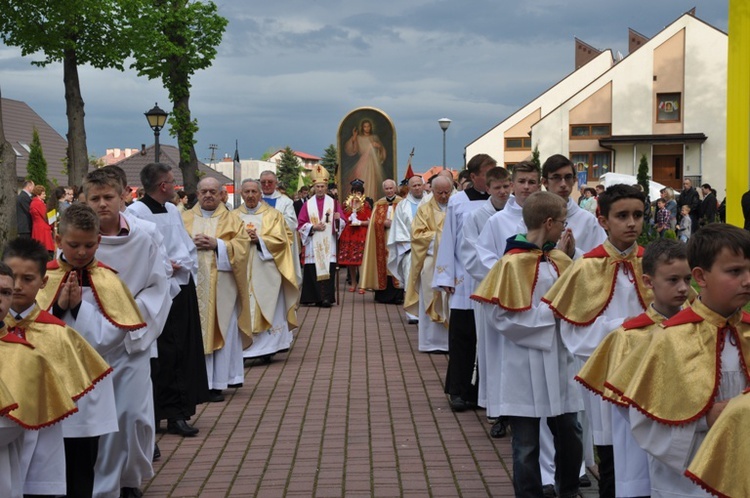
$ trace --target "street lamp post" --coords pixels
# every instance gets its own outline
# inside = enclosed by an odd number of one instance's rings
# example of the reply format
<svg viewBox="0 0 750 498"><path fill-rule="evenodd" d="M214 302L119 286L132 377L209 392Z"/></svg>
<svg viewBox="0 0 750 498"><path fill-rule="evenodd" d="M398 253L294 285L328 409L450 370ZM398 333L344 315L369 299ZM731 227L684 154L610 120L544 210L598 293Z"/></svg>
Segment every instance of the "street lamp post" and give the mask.
<svg viewBox="0 0 750 498"><path fill-rule="evenodd" d="M150 110L144 114L148 121L149 125L154 132L155 142L155 162L159 163L160 155L160 150L159 139L160 131L165 125L168 113L157 106L159 105L155 103L155 106Z"/></svg>
<svg viewBox="0 0 750 498"><path fill-rule="evenodd" d="M443 160L442 164L444 171L446 168L446 132L451 123L451 120L447 118L442 118L438 120L440 127L443 131Z"/></svg>

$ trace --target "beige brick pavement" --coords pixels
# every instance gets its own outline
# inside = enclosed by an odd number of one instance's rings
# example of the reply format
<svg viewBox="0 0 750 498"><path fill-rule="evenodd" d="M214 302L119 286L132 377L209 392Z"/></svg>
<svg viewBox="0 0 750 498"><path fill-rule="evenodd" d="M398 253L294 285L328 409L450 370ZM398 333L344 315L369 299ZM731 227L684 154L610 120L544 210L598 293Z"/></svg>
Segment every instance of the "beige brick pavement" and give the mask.
<svg viewBox="0 0 750 498"><path fill-rule="evenodd" d="M244 387L225 391L226 402L201 405L192 422L201 431L197 437L187 438L161 433L156 435L163 457L155 465L156 476L144 487L145 497L267 497L414 496L455 497L512 496L510 439L491 439L484 410L452 413L442 389L447 363L447 355L418 353L416 325L407 325L400 306L374 304L372 294L347 293L342 285L342 305L327 309L300 307L299 316L301 324L290 352L277 355L270 364L253 363L246 371Z"/></svg>

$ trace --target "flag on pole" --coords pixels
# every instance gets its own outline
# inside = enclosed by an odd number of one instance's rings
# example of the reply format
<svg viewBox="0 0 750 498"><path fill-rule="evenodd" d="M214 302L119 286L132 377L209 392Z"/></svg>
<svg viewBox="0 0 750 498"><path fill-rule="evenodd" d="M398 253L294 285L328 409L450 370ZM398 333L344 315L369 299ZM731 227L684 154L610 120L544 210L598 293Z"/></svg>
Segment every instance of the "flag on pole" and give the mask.
<svg viewBox="0 0 750 498"><path fill-rule="evenodd" d="M233 161L233 185L234 189L232 203L232 207L237 207L240 203L236 202L238 194L240 191L240 182L242 181L241 174L241 165L240 158L238 150L238 141L236 141L235 151Z"/></svg>
<svg viewBox="0 0 750 498"><path fill-rule="evenodd" d="M404 179L407 181L412 177L415 176L414 172L413 172L411 163L414 152L415 149L413 148L409 156L408 162L407 165L406 174Z"/></svg>

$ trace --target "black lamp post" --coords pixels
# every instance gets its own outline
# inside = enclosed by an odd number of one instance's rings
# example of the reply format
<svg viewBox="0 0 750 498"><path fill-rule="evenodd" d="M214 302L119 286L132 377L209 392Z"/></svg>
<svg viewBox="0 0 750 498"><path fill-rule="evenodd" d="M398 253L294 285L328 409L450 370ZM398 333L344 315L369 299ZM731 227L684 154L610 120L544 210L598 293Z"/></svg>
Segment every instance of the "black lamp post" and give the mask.
<svg viewBox="0 0 750 498"><path fill-rule="evenodd" d="M155 106L150 110L144 113L148 121L149 125L154 132L155 140L155 162L159 162L160 156L160 150L159 139L160 131L165 125L168 113L163 110L155 103Z"/></svg>
<svg viewBox="0 0 750 498"><path fill-rule="evenodd" d="M440 127L443 131L443 169L446 169L446 132L448 128L451 123L451 120L447 118L442 118L438 120Z"/></svg>

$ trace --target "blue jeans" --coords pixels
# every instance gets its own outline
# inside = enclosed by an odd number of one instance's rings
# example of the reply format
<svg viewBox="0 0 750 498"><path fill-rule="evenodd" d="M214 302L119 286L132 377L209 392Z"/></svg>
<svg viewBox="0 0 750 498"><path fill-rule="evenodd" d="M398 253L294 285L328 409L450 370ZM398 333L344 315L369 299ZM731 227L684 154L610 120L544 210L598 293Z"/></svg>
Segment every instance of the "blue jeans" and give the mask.
<svg viewBox="0 0 750 498"><path fill-rule="evenodd" d="M521 498L536 498L543 496L541 475L539 463L539 418L508 416L512 432L513 480L515 496ZM579 474L583 456L582 437L582 429L577 419L577 413L567 413L546 419L554 439L555 453L555 479L559 498L575 497L579 491Z"/></svg>

